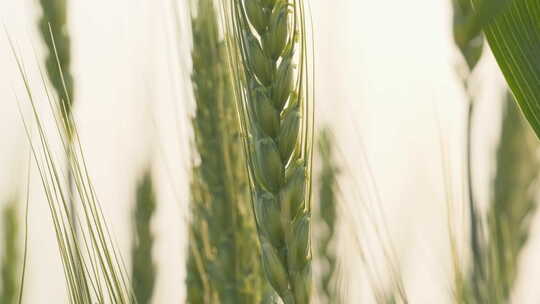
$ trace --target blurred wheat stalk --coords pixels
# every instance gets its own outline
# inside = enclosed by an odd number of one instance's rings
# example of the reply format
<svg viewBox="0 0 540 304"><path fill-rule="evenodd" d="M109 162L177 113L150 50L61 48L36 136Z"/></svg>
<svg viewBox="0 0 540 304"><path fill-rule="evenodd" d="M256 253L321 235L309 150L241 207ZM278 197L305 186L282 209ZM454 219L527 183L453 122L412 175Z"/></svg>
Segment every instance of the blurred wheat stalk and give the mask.
<svg viewBox="0 0 540 304"><path fill-rule="evenodd" d="M194 161L191 184L191 206L192 218L189 229L189 255L187 263L187 301L192 304L201 303L261 303L267 290L259 264L259 250L248 190L248 179L243 157L242 144L231 81L227 68L225 44L220 37L216 9L212 0L197 0L192 8L193 12L192 22L193 44L192 58L193 68L192 80L196 105L195 116L192 120L196 152L199 159Z"/></svg>
<svg viewBox="0 0 540 304"><path fill-rule="evenodd" d="M481 219L475 198L473 178L474 173L472 164L473 152L472 148L473 142L473 122L475 110L474 94L472 90L472 75L482 55L484 43L484 37L480 27L476 26L478 18L472 5L472 2L468 0L452 0L453 8L453 28L454 40L464 60L464 65L458 65L458 75L462 83L467 100L466 119L466 136L465 145L466 149L465 154L468 202L470 222L470 243L473 269L471 273L474 276L469 283L476 284L484 279L483 269L481 265L482 261L481 251L480 247L482 242L481 223ZM455 282L457 286L463 283L464 279L458 268L456 272ZM463 291L459 286L456 290L457 298L463 298ZM478 290L479 287L475 286L472 290Z"/></svg>

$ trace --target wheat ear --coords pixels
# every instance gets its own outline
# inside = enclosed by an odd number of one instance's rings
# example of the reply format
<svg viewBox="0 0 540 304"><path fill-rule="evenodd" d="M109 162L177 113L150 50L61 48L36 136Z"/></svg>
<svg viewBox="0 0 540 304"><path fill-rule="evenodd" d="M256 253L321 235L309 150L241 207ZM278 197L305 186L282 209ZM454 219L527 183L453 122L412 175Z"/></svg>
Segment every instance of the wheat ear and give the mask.
<svg viewBox="0 0 540 304"><path fill-rule="evenodd" d="M303 1L263 0L230 0L225 5L225 19L229 37L230 63L234 73L242 128L245 134L245 147L250 175L254 209L262 251L262 263L268 280L285 304L298 304L309 303L311 291L310 211L311 173L311 108L307 72L307 55L304 7Z"/></svg>
<svg viewBox="0 0 540 304"><path fill-rule="evenodd" d="M237 117L234 96L228 68L224 41L220 36L216 11L212 0L198 0L194 2L192 21L193 49L192 53L193 69L192 79L195 102L195 116L192 121L194 133L195 148L200 160L193 168L191 186L191 204L192 218L190 229L187 287L188 302L193 304L202 303L242 304L261 303L265 292L268 288L259 262L259 249L255 224L252 214L249 196L248 179L242 149L239 123Z"/></svg>
<svg viewBox="0 0 540 304"><path fill-rule="evenodd" d="M72 211L70 220L74 223L76 222L75 201L76 194L74 173L70 169L69 163L73 157L75 147L74 146L72 118L72 111L74 91L74 84L73 76L71 72L71 41L67 27L67 0L40 0L40 4L42 9L43 14L38 24L42 39L45 43L47 52L45 62L46 70L51 84L58 98L56 102L57 111L61 114L62 120L63 131L65 135L67 148L65 154L67 164L67 176L66 180L68 187L67 199L69 207ZM74 228L77 235L77 225L73 224Z"/></svg>
<svg viewBox="0 0 540 304"><path fill-rule="evenodd" d="M332 245L335 240L336 227L337 223L337 205L338 201L337 192L337 179L339 171L333 158L334 140L329 129L324 129L320 132L318 143L321 162L321 169L319 177L319 190L318 217L317 215L318 225L324 226L324 232L317 238L318 260L325 266L320 278L320 286L324 299L324 303L340 303L340 299L333 281L337 264L337 255L335 249Z"/></svg>
<svg viewBox="0 0 540 304"><path fill-rule="evenodd" d="M17 210L15 201L11 201L3 208L2 219L3 241L3 251L0 274L1 285L0 294L0 303L13 304L17 303L19 279L18 269L20 257L19 246L17 241L19 228L17 217Z"/></svg>
<svg viewBox="0 0 540 304"><path fill-rule="evenodd" d="M38 140L33 140L27 119L23 115L23 123L31 149L31 155L34 159L48 205L56 237L65 277L69 303L134 303L132 289L127 283L125 268L119 253L113 244L109 228L105 221L99 200L90 179L76 127L72 120L68 122L64 121L66 117L53 110L56 127L63 151L67 153L67 135L61 130L62 126L68 125L72 126L73 152L68 164L68 170L73 173L75 189L81 202L82 217L77 218L77 222L72 221L72 212L67 203L67 192L65 186L61 181L61 174L49 143L50 139L43 126L43 122L37 110L36 100L24 68L24 63L15 50L13 43L9 40L12 53L25 88L26 97L31 108L31 119L35 123ZM51 96L42 73L40 74L48 101L51 106L58 101ZM81 245L76 237L75 224L79 228Z"/></svg>
<svg viewBox="0 0 540 304"><path fill-rule="evenodd" d="M71 41L67 29L67 0L39 0L43 13L42 17L39 21L39 29L46 46L46 70L50 80L51 84L59 98L59 111L65 119L64 128L67 136L72 137L69 124L72 109L73 87L73 77L71 73Z"/></svg>
<svg viewBox="0 0 540 304"><path fill-rule="evenodd" d="M156 275L155 263L153 262L152 253L154 238L151 229L151 221L155 211L156 205L156 200L152 178L151 169L147 169L141 179L137 187L135 210L133 216L133 223L134 227L132 251L132 287L136 300L138 304L146 304L151 303L154 287Z"/></svg>

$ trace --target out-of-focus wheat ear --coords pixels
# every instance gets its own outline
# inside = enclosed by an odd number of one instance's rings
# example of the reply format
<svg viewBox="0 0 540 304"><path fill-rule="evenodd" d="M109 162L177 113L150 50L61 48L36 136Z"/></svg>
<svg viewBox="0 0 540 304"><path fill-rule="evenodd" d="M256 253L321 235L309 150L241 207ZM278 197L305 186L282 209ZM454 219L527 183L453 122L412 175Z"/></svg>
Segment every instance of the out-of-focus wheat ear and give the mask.
<svg viewBox="0 0 540 304"><path fill-rule="evenodd" d="M195 116L191 119L194 136L194 152L191 179L190 207L192 215L189 231L189 252L187 264L187 301L192 304L203 303L236 303L241 304L260 303L267 298L269 287L265 280L259 258L260 252L249 192L249 182L243 152L243 145L231 80L232 76L227 65L226 44L222 37L217 11L213 0L197 0L191 2L192 8L191 24L193 45L191 56L193 65L192 80L195 110Z"/></svg>
<svg viewBox="0 0 540 304"><path fill-rule="evenodd" d="M151 169L147 168L137 186L135 208L133 214L133 232L132 259L132 273L131 277L133 290L138 304L147 304L151 303L156 277L156 271L155 264L153 260L152 251L154 243L154 239L151 228L152 218L155 212L156 206L156 198L153 183Z"/></svg>
<svg viewBox="0 0 540 304"><path fill-rule="evenodd" d="M71 41L67 25L67 0L40 0L40 5L43 13L39 21L39 29L43 40L46 46L46 70L53 88L58 97L59 102L58 109L66 118L71 115L74 92L73 79L71 71ZM70 125L64 125L66 134L70 136ZM69 122L68 118L65 122Z"/></svg>
<svg viewBox="0 0 540 304"><path fill-rule="evenodd" d="M19 233L19 226L16 200L12 200L6 204L2 211L2 222L1 220L3 243L2 247L3 251L1 256L0 283L1 281L0 298L0 303L13 304L17 303L19 295L19 283L20 278L19 271L20 266Z"/></svg>
<svg viewBox="0 0 540 304"><path fill-rule="evenodd" d="M337 183L339 172L338 166L334 157L335 142L330 129L326 128L319 133L318 148L321 169L318 178L318 205L316 226L320 228L320 235L316 240L316 247L318 254L317 258L323 270L318 280L317 288L320 290L319 295L323 297L320 299L321 303L340 303L338 291L335 285L335 279L337 263L336 241L337 219L337 205L339 201Z"/></svg>
<svg viewBox="0 0 540 304"><path fill-rule="evenodd" d="M46 47L45 68L49 80L53 88L57 98L53 98L55 106L54 110L59 112L62 118L61 121L66 141L65 155L67 164L67 170L66 181L68 188L67 198L69 207L72 211L71 216L72 225L76 235L78 229L76 223L76 208L75 204L76 196L75 181L74 172L71 172L69 162L72 161L74 151L77 147L73 147L74 141L72 112L74 96L74 80L71 69L71 41L68 28L68 15L67 4L68 0L40 0L39 2L42 11L42 15L38 23L39 31Z"/></svg>
<svg viewBox="0 0 540 304"><path fill-rule="evenodd" d="M517 275L519 257L530 235L531 221L537 207L537 190L538 175L540 171L540 160L538 156L538 142L534 133L522 115L511 94L507 93L502 121L500 140L497 150L496 161L497 166L492 188L492 201L488 210L487 221L489 242L485 252L489 260L489 286L490 294L489 303L505 303L509 301Z"/></svg>
<svg viewBox="0 0 540 304"><path fill-rule="evenodd" d="M298 304L309 303L311 295L311 248L310 235L311 209L310 202L311 194L312 117L312 100L308 62L308 51L306 27L306 10L302 0L230 0L223 2L223 14L229 54L229 66L233 73L235 93L244 140L244 145L250 177L254 211L261 243L263 264L267 279L285 304Z"/></svg>
<svg viewBox="0 0 540 304"><path fill-rule="evenodd" d="M68 189L62 179L61 170L50 143L50 136L44 127L41 115L37 109L37 101L20 56L16 53L12 40L8 37L11 49L25 89L25 98L31 110L28 118L21 112L22 119L29 143L32 157L35 163L49 208L65 276L69 303L134 303L134 296L128 281L126 270L120 254L115 247L98 198L88 173L88 169L81 144L79 140L76 124L69 118L56 111L52 111L57 133L64 153L73 148L72 157L68 158L68 169L73 175L74 192ZM77 193L80 200L81 217L73 217L73 209L68 207L68 193ZM46 81L42 78L49 105L53 106L58 102L49 92ZM68 136L61 128L67 125L72 127L72 147L68 146ZM29 124L30 119L35 127L36 137L32 136L32 130ZM80 239L74 228L79 227Z"/></svg>

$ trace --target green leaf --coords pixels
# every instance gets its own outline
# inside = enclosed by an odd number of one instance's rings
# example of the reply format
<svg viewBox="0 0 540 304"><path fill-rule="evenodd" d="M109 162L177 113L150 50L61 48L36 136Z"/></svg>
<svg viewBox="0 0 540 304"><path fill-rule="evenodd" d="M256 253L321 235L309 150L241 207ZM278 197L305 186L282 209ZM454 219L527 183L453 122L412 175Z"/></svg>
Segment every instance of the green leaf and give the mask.
<svg viewBox="0 0 540 304"><path fill-rule="evenodd" d="M540 0L514 0L489 23L484 28L485 34L494 55L519 105L537 135L540 136Z"/></svg>

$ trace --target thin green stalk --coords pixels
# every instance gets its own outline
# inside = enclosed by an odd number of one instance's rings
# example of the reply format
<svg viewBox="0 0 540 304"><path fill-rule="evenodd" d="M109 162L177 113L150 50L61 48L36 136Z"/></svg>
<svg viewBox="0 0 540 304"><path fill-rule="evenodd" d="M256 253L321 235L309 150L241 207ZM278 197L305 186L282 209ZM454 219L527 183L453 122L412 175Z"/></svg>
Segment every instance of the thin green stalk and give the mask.
<svg viewBox="0 0 540 304"><path fill-rule="evenodd" d="M337 219L337 206L338 202L337 185L337 181L339 170L333 158L334 144L334 140L329 129L324 129L320 132L319 139L319 152L321 160L321 170L319 177L319 198L317 223L324 228L317 240L318 261L322 264L323 271L318 280L322 298L320 303L337 304L341 302L335 283L335 278L337 266L337 254L335 246Z"/></svg>
<svg viewBox="0 0 540 304"><path fill-rule="evenodd" d="M480 230L482 226L475 199L473 179L472 156L473 155L472 146L473 141L474 97L471 91L471 75L479 61L483 51L484 39L480 29L477 25L479 16L474 11L471 1L467 0L452 0L453 8L453 26L454 40L462 55L466 66L462 66L458 74L461 79L467 98L466 124L465 155L468 203L470 220L470 237L473 269L471 273L473 277L470 283L473 284L472 291L477 299L481 298L480 291L481 287L477 285L484 280L485 274L485 270L483 266L482 247L483 240L481 239L482 233ZM456 286L456 294L464 294L463 286ZM461 271L456 268L456 272ZM456 278L461 275L457 274Z"/></svg>
<svg viewBox="0 0 540 304"><path fill-rule="evenodd" d="M247 159L254 210L262 251L262 264L269 282L285 304L304 304L310 302L312 281L311 274L310 224L311 218L310 196L311 192L312 111L310 80L307 69L308 52L305 26L306 20L303 0L230 0L223 3L230 64L234 76L235 90L244 140L244 149Z"/></svg>
<svg viewBox="0 0 540 304"><path fill-rule="evenodd" d="M17 217L17 212L16 201L13 201L4 207L2 214L3 247L3 251L0 276L1 283L0 296L0 303L11 304L17 304L19 287L19 269L20 255L18 239L19 229L19 225Z"/></svg>
<svg viewBox="0 0 540 304"><path fill-rule="evenodd" d="M151 221L155 211L156 205L156 201L150 168L145 171L143 176L137 187L135 209L133 215L133 228L132 263L132 287L138 304L147 304L151 303L154 288L156 273L155 265L153 261L152 250L154 242L154 238L151 231Z"/></svg>
<svg viewBox="0 0 540 304"><path fill-rule="evenodd" d="M212 0L198 0L194 2L192 22L193 44L192 58L193 64L192 80L196 107L195 116L192 121L196 152L200 160L193 168L191 186L191 204L192 220L190 224L187 284L187 302L194 304L201 303L242 304L261 303L265 297L267 288L259 264L259 249L255 225L250 204L247 174L243 157L241 137L229 72L227 67L225 43L220 37L217 14Z"/></svg>

